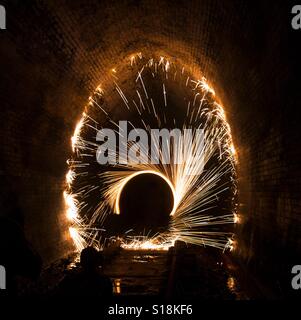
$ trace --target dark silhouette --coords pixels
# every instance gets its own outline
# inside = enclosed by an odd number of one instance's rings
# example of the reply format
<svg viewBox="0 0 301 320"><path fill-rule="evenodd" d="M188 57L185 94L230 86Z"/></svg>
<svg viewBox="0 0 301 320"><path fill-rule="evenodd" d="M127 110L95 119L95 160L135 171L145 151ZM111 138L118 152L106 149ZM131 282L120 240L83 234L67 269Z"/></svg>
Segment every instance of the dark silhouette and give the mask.
<svg viewBox="0 0 301 320"><path fill-rule="evenodd" d="M34 280L39 276L42 266L42 260L38 253L35 252L25 238L22 228L14 222L0 217L0 265L2 265L6 268L7 278L7 294L17 294L17 288L16 277L21 276L29 279Z"/></svg>
<svg viewBox="0 0 301 320"><path fill-rule="evenodd" d="M93 247L88 247L81 251L80 262L81 268L78 273L67 275L62 281L59 286L59 294L70 296L79 296L100 297L106 300L110 299L113 293L113 289L112 284L110 278L103 274L103 255Z"/></svg>
<svg viewBox="0 0 301 320"><path fill-rule="evenodd" d="M14 295L18 294L18 277L34 280L38 278L42 269L42 260L39 254L35 251L27 240L24 231L24 213L19 204L18 197L12 189L8 181L6 176L1 173L0 192L0 265L4 266L6 271L6 290L0 290L2 295Z"/></svg>

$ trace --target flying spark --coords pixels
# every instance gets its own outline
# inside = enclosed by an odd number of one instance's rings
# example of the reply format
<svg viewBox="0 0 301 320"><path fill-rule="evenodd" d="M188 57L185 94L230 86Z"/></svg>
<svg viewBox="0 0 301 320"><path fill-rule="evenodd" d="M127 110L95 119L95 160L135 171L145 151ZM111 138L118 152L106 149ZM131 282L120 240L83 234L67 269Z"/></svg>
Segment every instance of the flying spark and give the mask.
<svg viewBox="0 0 301 320"><path fill-rule="evenodd" d="M118 82L117 75L121 67L112 69L114 76L107 88L104 83L96 88L95 92L89 99L89 105L76 126L71 142L73 157L68 161L69 170L66 176L66 188L64 195L66 206L66 215L71 224L69 231L78 251L88 245L101 246L103 225L109 214L122 214L119 203L121 194L126 184L137 175L148 173L158 175L169 185L173 195L173 208L170 214L171 221L167 232L152 237L146 236L125 236L120 239L123 247L127 249L149 249L166 250L178 240L193 244L233 250L236 244L231 233L225 227L240 221L236 212L236 171L235 167L237 154L234 146L230 128L223 107L215 100L215 92L204 77L196 81L182 66L179 70L177 64L163 57L145 60L139 52L128 59L131 69L136 73L133 77L134 87L132 96ZM204 132L204 144L202 148L201 158L193 157L198 146L195 139L188 148L184 148L190 142L184 133L180 138L180 150L176 156L185 159L181 164L166 164L160 160L159 164L120 163L101 171L96 165L96 152L99 146L95 140L95 133L101 127L100 123L110 123L115 129L119 129L118 120L104 101L109 87L113 87L114 98L119 99L119 103L130 116L140 120L140 125L131 123L133 128L145 128L148 132L155 126L162 129L164 125L171 126L171 114L173 127L179 122L182 129L189 128L193 130L202 128ZM176 116L172 103L172 94L183 94L184 120ZM118 158L127 157L123 150L130 146L121 144L117 150L108 150L109 156ZM228 212L224 213L219 207L219 200L224 197L231 200ZM161 96L156 96L149 85L150 82L158 85ZM178 84L179 92L171 91L170 82ZM98 195L99 201L91 201L93 193ZM161 144L157 141L158 155L163 156L159 148ZM108 96L106 102L113 98Z"/></svg>

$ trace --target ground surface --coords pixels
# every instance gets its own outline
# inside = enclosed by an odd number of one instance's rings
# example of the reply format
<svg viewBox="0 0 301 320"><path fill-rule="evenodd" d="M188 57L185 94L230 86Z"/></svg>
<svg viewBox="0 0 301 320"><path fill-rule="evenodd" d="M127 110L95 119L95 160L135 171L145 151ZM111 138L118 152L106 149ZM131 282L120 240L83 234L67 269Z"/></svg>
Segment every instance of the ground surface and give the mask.
<svg viewBox="0 0 301 320"><path fill-rule="evenodd" d="M205 248L174 248L170 251L132 250L123 250L111 256L107 256L104 271L111 279L114 287L114 296L126 297L135 296L141 296L160 297L166 299L197 299L232 300L251 299L260 297L259 293L254 284L250 284L248 277L240 276L244 273L231 261L230 257L219 251ZM67 258L58 261L43 271L39 279L35 282L29 283L19 278L20 295L55 295L58 285L66 274L77 272L80 267L75 254Z"/></svg>

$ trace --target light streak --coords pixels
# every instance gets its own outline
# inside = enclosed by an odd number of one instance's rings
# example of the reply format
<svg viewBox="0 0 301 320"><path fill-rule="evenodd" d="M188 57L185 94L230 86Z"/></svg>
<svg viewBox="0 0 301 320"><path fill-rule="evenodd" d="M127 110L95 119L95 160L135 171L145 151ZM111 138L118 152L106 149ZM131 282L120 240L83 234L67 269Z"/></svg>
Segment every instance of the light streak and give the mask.
<svg viewBox="0 0 301 320"><path fill-rule="evenodd" d="M114 75L111 84L126 112L137 114L141 120L141 126L148 130L152 129L150 119L160 128L169 121L168 114L173 106L168 105L173 92L167 90L169 81L180 82L192 96L183 105L185 112L182 128L204 128L205 140L202 153L202 159L193 159L193 151L196 147L194 142L188 152L177 154L187 160L180 165L160 164L116 164L113 169L98 173L90 170L95 164L95 156L98 145L93 138L105 118L118 129L118 120L113 117L101 100L110 91L105 83L98 86L89 100L89 104L76 126L71 142L73 157L68 161L69 170L66 176L66 188L64 195L66 206L66 217L71 223L69 232L78 251L88 245L101 246L100 240L102 232L102 226L108 214L122 214L119 203L121 194L126 184L135 177L142 174L154 174L164 179L171 189L174 201L172 210L170 213L171 221L168 232L153 237L145 236L125 236L120 239L122 248L135 250L143 249L166 250L178 240L193 244L215 247L224 250L234 250L237 246L232 233L224 231L221 227L241 222L236 212L236 170L237 152L234 146L230 127L223 107L215 98L215 91L204 76L199 80L194 80L192 75L187 72L185 67L177 68L177 64L164 57L144 59L140 52L129 56L128 62L133 73L134 87L132 96L125 90ZM226 193L230 191L233 203L231 208L232 212L225 214L219 212L218 199ZM162 97L157 102L148 85L148 81L162 81L159 85ZM97 205L90 204L89 195L97 191L101 199ZM187 137L183 135L180 142L182 146L187 145ZM122 65L111 70L112 73L121 72ZM118 151L108 150L112 155L118 157ZM207 168L199 175L201 164ZM88 136L86 131L93 130L93 136ZM174 125L180 120L173 118ZM216 214L212 213L213 207L217 210ZM148 72L152 80L145 76ZM162 74L162 79L157 75Z"/></svg>
<svg viewBox="0 0 301 320"><path fill-rule="evenodd" d="M87 245L86 242L83 237L82 238L77 228L73 227L69 227L69 232L72 239L73 240L76 247L78 251L79 251L83 250L86 246Z"/></svg>
<svg viewBox="0 0 301 320"><path fill-rule="evenodd" d="M68 185L70 187L76 176L75 170L74 172L71 168L66 175L66 182Z"/></svg>
<svg viewBox="0 0 301 320"><path fill-rule="evenodd" d="M64 191L64 197L67 209L66 210L66 214L67 218L71 221L73 221L77 219L78 213L77 200L75 199L75 195L71 194L67 194L69 193L66 191Z"/></svg>
<svg viewBox="0 0 301 320"><path fill-rule="evenodd" d="M85 116L83 113L83 116L77 124L75 128L75 129L74 133L71 139L72 147L72 151L75 152L77 148L81 141L80 135L81 133L81 131L85 123Z"/></svg>

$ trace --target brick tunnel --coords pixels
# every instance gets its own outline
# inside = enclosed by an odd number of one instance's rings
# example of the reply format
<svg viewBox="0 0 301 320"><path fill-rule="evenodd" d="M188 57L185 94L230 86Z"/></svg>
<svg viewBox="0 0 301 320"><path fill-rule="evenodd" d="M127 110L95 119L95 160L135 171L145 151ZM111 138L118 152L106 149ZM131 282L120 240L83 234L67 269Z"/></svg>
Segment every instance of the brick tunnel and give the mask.
<svg viewBox="0 0 301 320"><path fill-rule="evenodd" d="M105 79L109 70L135 52L173 57L190 66L194 72L201 71L211 83L224 106L237 154L238 198L238 213L241 220L235 227L236 247L231 257L245 270L278 295L290 292L291 268L300 263L301 238L300 167L301 155L298 147L301 136L298 113L300 100L297 66L299 52L295 46L299 34L291 29L291 7L281 1L266 2L260 1L247 2L238 0L223 2L214 0L169 2L165 1L57 1L12 0L3 2L7 13L7 30L1 30L1 127L1 217L8 217L17 202L23 214L12 218L24 226L25 236L42 258L45 267L74 251L74 245L69 235L63 196L67 161L71 152L70 139L89 97L101 81Z"/></svg>

